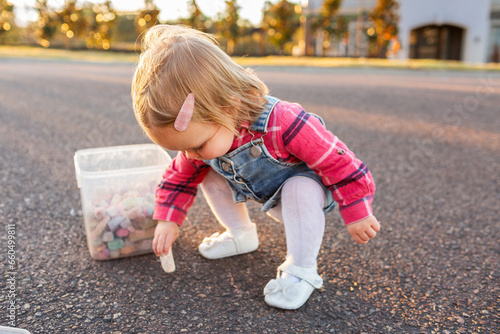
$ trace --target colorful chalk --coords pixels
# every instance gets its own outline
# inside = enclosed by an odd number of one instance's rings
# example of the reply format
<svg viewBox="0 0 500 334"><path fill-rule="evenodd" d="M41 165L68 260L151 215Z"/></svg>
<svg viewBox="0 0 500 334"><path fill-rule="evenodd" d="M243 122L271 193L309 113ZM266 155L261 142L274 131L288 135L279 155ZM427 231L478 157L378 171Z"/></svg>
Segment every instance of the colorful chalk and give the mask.
<svg viewBox="0 0 500 334"><path fill-rule="evenodd" d="M153 213L155 196L154 195L155 187L148 188L142 185L128 189L121 189L115 192L108 191L102 192L102 188L95 196L95 200L91 202L92 206L88 215L91 218L87 226L89 248L93 258L100 260L112 259L148 253L152 252L152 241L157 222L151 218Z"/></svg>

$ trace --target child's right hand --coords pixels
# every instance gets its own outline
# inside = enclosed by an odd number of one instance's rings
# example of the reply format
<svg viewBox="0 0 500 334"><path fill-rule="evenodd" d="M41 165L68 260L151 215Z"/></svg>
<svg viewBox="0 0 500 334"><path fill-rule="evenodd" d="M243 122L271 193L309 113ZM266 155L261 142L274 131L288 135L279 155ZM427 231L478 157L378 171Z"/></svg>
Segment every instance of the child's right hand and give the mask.
<svg viewBox="0 0 500 334"><path fill-rule="evenodd" d="M375 237L377 233L380 229L380 224L375 216L371 215L366 218L354 223L347 225L347 228L353 238L357 243L364 244L368 243L369 240Z"/></svg>
<svg viewBox="0 0 500 334"><path fill-rule="evenodd" d="M155 235L152 244L154 253L158 256L165 254L166 255L171 247L173 243L177 238L179 234L179 227L176 223L167 221L159 221L155 230Z"/></svg>

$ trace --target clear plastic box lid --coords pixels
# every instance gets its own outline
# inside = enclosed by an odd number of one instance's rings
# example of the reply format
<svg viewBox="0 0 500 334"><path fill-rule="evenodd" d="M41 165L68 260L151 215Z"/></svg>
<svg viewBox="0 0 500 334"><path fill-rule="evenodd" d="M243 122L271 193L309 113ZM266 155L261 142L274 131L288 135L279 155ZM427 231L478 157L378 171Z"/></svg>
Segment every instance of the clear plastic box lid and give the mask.
<svg viewBox="0 0 500 334"><path fill-rule="evenodd" d="M140 144L133 145L106 147L80 150L75 153L74 158L75 168L78 187L81 187L81 182L83 178L101 177L108 175L115 175L126 174L145 171L152 169L163 168L171 162L171 159L167 152L156 144Z"/></svg>

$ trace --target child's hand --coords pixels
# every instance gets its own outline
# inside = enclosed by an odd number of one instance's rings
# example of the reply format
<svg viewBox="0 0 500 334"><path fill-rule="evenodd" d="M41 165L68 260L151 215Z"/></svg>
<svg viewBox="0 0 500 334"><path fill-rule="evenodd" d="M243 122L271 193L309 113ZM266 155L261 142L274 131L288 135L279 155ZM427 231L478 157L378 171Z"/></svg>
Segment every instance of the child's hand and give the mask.
<svg viewBox="0 0 500 334"><path fill-rule="evenodd" d="M366 244L370 239L375 237L377 233L380 229L380 224L374 216L370 216L360 221L347 225L347 229L355 241L361 244Z"/></svg>
<svg viewBox="0 0 500 334"><path fill-rule="evenodd" d="M163 221L159 221L155 230L155 235L152 244L154 253L158 256L165 254L167 254L173 243L177 238L179 234L179 228L177 224L173 222Z"/></svg>

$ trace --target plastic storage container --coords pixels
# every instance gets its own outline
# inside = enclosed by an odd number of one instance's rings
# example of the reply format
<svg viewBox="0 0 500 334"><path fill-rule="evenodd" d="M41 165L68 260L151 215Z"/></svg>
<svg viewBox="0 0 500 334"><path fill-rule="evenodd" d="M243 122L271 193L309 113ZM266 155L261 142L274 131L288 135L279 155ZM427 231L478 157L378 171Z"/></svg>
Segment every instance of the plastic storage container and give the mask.
<svg viewBox="0 0 500 334"><path fill-rule="evenodd" d="M90 255L97 260L105 260L133 256L152 252L152 241L157 221L151 219L153 212L155 200L155 187L160 183L162 175L172 160L166 151L154 144L144 144L79 150L75 154L74 158L77 182L80 189L84 221Z"/></svg>

